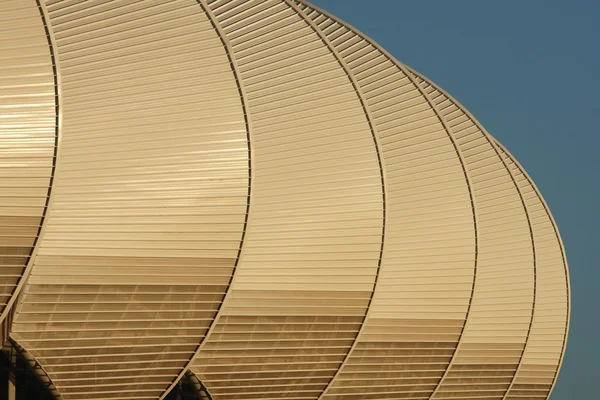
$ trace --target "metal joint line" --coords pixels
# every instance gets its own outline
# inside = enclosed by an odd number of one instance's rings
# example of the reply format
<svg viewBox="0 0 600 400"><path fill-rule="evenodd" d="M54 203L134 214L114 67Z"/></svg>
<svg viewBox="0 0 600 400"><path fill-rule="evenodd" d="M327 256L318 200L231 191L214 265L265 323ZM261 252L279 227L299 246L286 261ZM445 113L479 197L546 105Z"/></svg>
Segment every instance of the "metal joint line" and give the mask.
<svg viewBox="0 0 600 400"><path fill-rule="evenodd" d="M319 27L304 11L300 9L297 3L303 4L301 1L287 0L282 0L287 4L299 15L304 19L330 51L346 74L352 85L360 102L362 108L368 123L374 144L380 172L382 193L382 220L382 229L380 253L372 291L367 305L367 309L360 328L351 347L347 353L344 359L332 378L318 398L319 400L323 398L330 389L332 384L336 379L343 369L357 345L370 312L372 303L376 290L380 275L383 258L387 220L386 200L387 198L385 187L385 168L380 149L381 147L378 136L368 104L357 81L351 70L335 47ZM310 8L317 12L310 4L305 4Z"/></svg>
<svg viewBox="0 0 600 400"><path fill-rule="evenodd" d="M158 400L162 400L184 376L190 369L193 363L214 330L220 318L221 312L226 301L231 288L235 282L235 278L239 263L242 257L245 240L249 223L252 182L253 164L251 138L251 120L248 107L248 101L233 49L225 33L222 29L216 17L205 0L197 0L198 4L202 9L222 43L232 71L239 93L243 112L246 131L246 137L248 149L248 185L247 200L244 223L238 251L232 274L229 280L224 297L207 332L192 356L183 368L181 372L159 398Z"/></svg>
<svg viewBox="0 0 600 400"><path fill-rule="evenodd" d="M570 301L569 278L568 269L564 246L558 230L557 225L544 199L533 181L529 176L525 170L519 163L501 143L492 138L496 146L504 152L518 168L534 191L549 218L559 245L561 257L566 279L567 305L567 315L564 335L563 340L563 344L559 361L548 396L549 399L556 383L556 382L564 357L567 342L570 317Z"/></svg>
<svg viewBox="0 0 600 400"><path fill-rule="evenodd" d="M509 166L507 160L502 155L496 143L482 126L478 122L474 121L477 126L482 130L498 156L507 170L515 186L520 198L527 219L530 235L532 248L533 262L533 299L531 316L525 341L518 364L517 368L509 385L502 399L502 400L506 400L514 384L522 366L522 362L529 340L535 314L537 291L537 263L535 242L531 220L527 205L523 195L522 191L517 182L513 172Z"/></svg>
<svg viewBox="0 0 600 400"><path fill-rule="evenodd" d="M525 342L519 361L517 369L506 392L502 399L505 400L510 390L514 383L521 366L521 361L524 355L528 340L530 335L535 309L536 287L536 253L532 226L525 200L513 174L506 161L499 152L496 142L480 123L469 113L465 111L464 107L460 107L468 118L471 120L482 133L488 142L489 142L509 174L522 203L528 224L532 248L533 264L533 275L534 279L533 288L533 296L532 311ZM437 393L444 379L448 373L454 357L454 354L449 365L438 385L430 397L431 399ZM453 99L450 95L439 89L437 89L456 105L459 105L457 101ZM431 101L430 103L441 120L444 120L440 113L438 113L437 109ZM408 68L412 74L417 74L412 69ZM455 353L458 351L458 345ZM445 120L444 125L446 126ZM470 311L470 303L469 308Z"/></svg>
<svg viewBox="0 0 600 400"><path fill-rule="evenodd" d="M441 123L451 142L460 161L468 190L472 208L474 231L474 251L475 255L474 266L473 281L471 289L471 293L465 317L465 321L461 330L456 347L448 364L443 374L435 388L431 394L430 399L435 396L449 372L453 362L458 353L466 327L468 323L474 297L477 274L478 261L479 257L478 222L475 198L473 194L472 184L470 179L465 161L453 136L452 131L445 118L441 113L428 95L416 80L412 70L400 63L398 63L399 68L401 69L426 100Z"/></svg>
<svg viewBox="0 0 600 400"><path fill-rule="evenodd" d="M22 276L19 280L0 316L0 322L6 318L14 304L16 309L21 304L16 300L21 298L20 293L26 285L29 275L33 267L45 229L46 222L52 205L52 190L56 174L57 168L59 142L59 133L62 122L62 113L60 89L60 75L57 63L56 48L54 37L52 31L49 26L49 19L47 16L47 10L40 0L36 0L36 4L39 11L48 44L53 73L54 86L55 132L54 145L50 178L48 184L48 188L39 227Z"/></svg>

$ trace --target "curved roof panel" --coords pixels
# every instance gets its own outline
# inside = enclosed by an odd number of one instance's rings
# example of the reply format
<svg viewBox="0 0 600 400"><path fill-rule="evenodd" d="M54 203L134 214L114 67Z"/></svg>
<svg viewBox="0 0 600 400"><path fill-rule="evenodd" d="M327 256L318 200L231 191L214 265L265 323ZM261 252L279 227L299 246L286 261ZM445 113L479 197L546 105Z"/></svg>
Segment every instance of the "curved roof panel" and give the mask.
<svg viewBox="0 0 600 400"><path fill-rule="evenodd" d="M15 301L31 268L32 255L37 246L50 194L54 173L58 123L58 104L54 57L50 46L44 19L35 5L27 1L18 0L0 6L0 87L1 91L0 102L0 319L2 323L0 339L3 344L7 338L12 318L12 305Z"/></svg>
<svg viewBox="0 0 600 400"><path fill-rule="evenodd" d="M549 397L564 352L569 314L569 292L566 260L555 223L534 184L510 154L453 98L420 74L393 58L373 41L321 10L300 0L189 0L129 2L48 2L0 7L32 21L5 43L16 56L0 59L0 67L14 72L5 106L13 124L0 126L7 145L2 147L0 210L4 210L2 244L8 261L4 326L38 360L64 399L160 399L190 370L200 381L204 395L217 399L431 399L482 398L500 400ZM28 262L31 272L12 318L9 295L20 287Z"/></svg>

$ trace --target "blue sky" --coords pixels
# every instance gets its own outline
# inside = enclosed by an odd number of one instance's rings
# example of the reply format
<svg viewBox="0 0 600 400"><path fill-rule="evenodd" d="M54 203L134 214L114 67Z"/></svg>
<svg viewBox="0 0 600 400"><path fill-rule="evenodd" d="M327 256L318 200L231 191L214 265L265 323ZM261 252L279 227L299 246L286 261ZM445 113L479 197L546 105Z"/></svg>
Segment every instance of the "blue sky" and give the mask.
<svg viewBox="0 0 600 400"><path fill-rule="evenodd" d="M597 200L600 196L600 135L597 118L600 114L600 1L517 0L497 1L463 0L448 1L430 0L313 0L315 4L348 22L379 43L398 59L430 78L468 108L490 133L500 140L520 162L537 184L557 221L566 249L570 270L572 293L572 313L567 352L559 378L551 400L589 400L599 398L600 362L600 271L598 260L600 213Z"/></svg>

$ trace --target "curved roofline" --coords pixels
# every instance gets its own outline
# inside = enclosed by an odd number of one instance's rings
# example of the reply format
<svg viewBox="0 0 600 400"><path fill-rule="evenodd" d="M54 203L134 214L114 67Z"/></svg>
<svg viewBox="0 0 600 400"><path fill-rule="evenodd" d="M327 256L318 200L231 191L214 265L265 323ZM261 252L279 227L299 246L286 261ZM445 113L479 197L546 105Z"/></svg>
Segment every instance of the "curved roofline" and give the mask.
<svg viewBox="0 0 600 400"><path fill-rule="evenodd" d="M505 152L520 170L520 171L534 190L545 210L553 226L559 245L565 269L567 296L567 318L565 330L565 334L560 358L555 377L548 395L549 399L555 386L564 358L567 345L571 311L571 299L570 280L568 268L568 263L564 246L557 224L546 202L534 182L516 158L510 153L506 147L494 138L491 137L498 148Z"/></svg>
<svg viewBox="0 0 600 400"><path fill-rule="evenodd" d="M371 310L371 306L374 298L380 276L386 239L385 236L388 223L386 184L386 173L385 164L381 152L381 147L376 127L369 106L361 89L354 75L347 64L326 35L303 10L299 9L298 4L292 0L284 0L313 30L319 37L330 51L346 74L352 85L361 104L371 132L379 166L381 177L382 203L382 231L381 244L378 263L374 281L373 287L362 323L353 342L341 364L321 394L317 399L322 399L327 393L349 359L358 343Z"/></svg>
<svg viewBox="0 0 600 400"><path fill-rule="evenodd" d="M377 49L393 63L397 66L402 73L408 78L415 88L425 100L439 121L449 138L456 153L465 177L466 184L471 204L473 218L474 234L474 261L473 274L470 297L462 328L453 354L438 384L432 393L430 397L434 395L447 374L453 359L457 352L464 332L468 322L475 290L475 286L479 254L478 247L478 222L476 210L476 200L473 194L472 186L465 160L454 139L451 130L446 121L430 98L415 79L416 73L405 65L401 63L390 54L377 43L369 37L361 32L350 24L315 6L306 1L306 4L330 19L344 26ZM330 386L328 385L323 392L319 400L329 390ZM336 373L336 377L344 366L345 360Z"/></svg>
<svg viewBox="0 0 600 400"><path fill-rule="evenodd" d="M493 137L473 115L470 111L448 93L437 85L433 84L431 80L422 74L418 73L411 67L405 65L411 72L417 74L434 86L458 106L477 126L488 138L492 144L501 149L506 153L519 168L530 184L539 198L551 222L557 237L562 256L565 272L567 291L567 316L565 332L561 354L554 380L548 395L550 397L555 386L560 369L561 369L567 344L570 321L571 309L571 300L570 281L568 265L565 248L556 222L547 204L540 191L533 180L514 156L510 153L506 147Z"/></svg>
<svg viewBox="0 0 600 400"><path fill-rule="evenodd" d="M548 395L550 397L554 389L560 369L561 369L567 344L568 333L570 324L571 304L570 277L569 279L568 264L564 245L556 222L545 200L534 182L514 156L489 133L473 115L473 114L451 95L424 75L416 72L413 68L399 61L391 54L375 41L350 24L346 22L306 0L293 0L299 3L303 3L307 5L326 16L344 25L351 30L358 34L400 67L404 67L413 74L421 77L432 85L449 99L455 103L476 125L490 141L493 147L495 145L505 151L522 171L540 199L551 221L560 245L565 271L567 290L567 317L565 333L561 354L555 377Z"/></svg>
<svg viewBox="0 0 600 400"><path fill-rule="evenodd" d="M452 132L448 128L444 118L431 101L416 78L424 80L454 103L475 125L492 146L510 175L523 202L529 225L531 231L531 224L521 190L515 179L510 162L514 162L535 192L548 216L559 243L565 275L567 310L563 341L558 362L554 377L547 396L552 394L565 354L570 323L571 305L570 282L565 249L556 223L547 204L533 181L518 162L477 120L472 114L450 95L427 78L406 65L400 62L374 41L350 25L304 0L284 0L284 2L299 13L315 31L330 49L337 60L348 75L361 101L375 140L375 146L380 165L384 205L383 217L384 221L383 232L385 234L387 214L385 210L386 190L384 183L385 170L379 151L375 128L371 123L368 109L361 96L360 88L355 85L355 77L348 71L345 63L332 47L328 38L324 37L323 31L312 22L305 12L299 11L298 5L305 4L316 11L345 26L379 51L400 69L411 81L428 102L450 136ZM237 256L227 287L204 336L191 340L200 340L195 351L190 349L191 357L187 360L179 360L184 365L182 370L159 398L163 399L169 392L189 371L198 355L215 329L236 278L240 261L244 251L244 242L250 217L250 208L253 170L252 146L250 138L251 130L251 117L248 111L246 95L243 83L239 77L238 67L229 42L206 0L196 0L214 28L224 47L225 53L229 59L241 100L241 107L246 124L249 174L246 213ZM46 229L46 221L53 203L52 188L58 169L59 134L62 124L62 105L60 72L55 57L55 42L45 6L40 0L36 0L43 22L50 48L54 78L56 113L54 158L46 202L37 236L21 278L0 317L0 321L7 316L11 309L18 310L21 306L21 295L26 294L29 288L28 280ZM332 379L318 398L323 397L341 370L355 346L363 327L361 326L352 345ZM363 325L368 316L381 268L383 248L385 241L382 236L381 252L373 289L363 320ZM475 275L477 268L477 224L475 224ZM535 244L531 233L534 252L534 306L535 304ZM471 191L468 174L465 172L469 194ZM518 371L517 369L504 398L510 389ZM474 199L471 194L472 205L475 207ZM458 155L462 162L461 155L457 148ZM532 322L535 310L532 309ZM499 150L505 152L506 158ZM465 318L465 326L469 319ZM473 217L476 223L475 211ZM527 344L526 340L523 355Z"/></svg>

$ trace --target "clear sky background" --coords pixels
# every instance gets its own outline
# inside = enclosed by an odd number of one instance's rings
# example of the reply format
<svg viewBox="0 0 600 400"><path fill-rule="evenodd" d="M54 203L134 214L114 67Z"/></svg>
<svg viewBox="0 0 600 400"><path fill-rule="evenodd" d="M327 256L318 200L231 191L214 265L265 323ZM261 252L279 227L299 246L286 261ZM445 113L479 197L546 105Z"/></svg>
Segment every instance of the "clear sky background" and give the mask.
<svg viewBox="0 0 600 400"><path fill-rule="evenodd" d="M376 41L397 58L431 79L463 104L520 162L538 186L558 224L565 246L570 269L572 312L566 356L551 400L600 400L600 267L598 263L600 216L600 131L598 121L600 114L600 0L452 0L312 0L315 4L349 23Z"/></svg>

